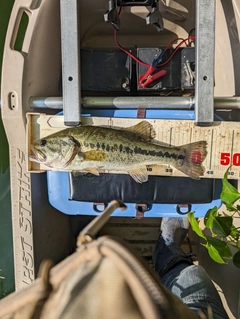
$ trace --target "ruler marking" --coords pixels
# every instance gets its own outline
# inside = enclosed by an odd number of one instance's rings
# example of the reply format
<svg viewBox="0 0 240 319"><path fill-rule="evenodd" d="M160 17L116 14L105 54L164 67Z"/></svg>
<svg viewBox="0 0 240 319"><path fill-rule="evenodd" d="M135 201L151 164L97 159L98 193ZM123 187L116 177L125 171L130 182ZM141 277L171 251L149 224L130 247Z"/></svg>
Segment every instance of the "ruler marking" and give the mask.
<svg viewBox="0 0 240 319"><path fill-rule="evenodd" d="M173 128L171 126L170 131L170 137L169 146L172 146L172 130Z"/></svg>
<svg viewBox="0 0 240 319"><path fill-rule="evenodd" d="M230 166L231 164L230 169L231 170L233 153L234 139L234 129L232 132L232 143L231 147L230 160Z"/></svg>
<svg viewBox="0 0 240 319"><path fill-rule="evenodd" d="M213 140L214 130L212 130L211 138L211 142L210 155L210 159L209 168L211 171L212 165L212 158L213 144Z"/></svg>

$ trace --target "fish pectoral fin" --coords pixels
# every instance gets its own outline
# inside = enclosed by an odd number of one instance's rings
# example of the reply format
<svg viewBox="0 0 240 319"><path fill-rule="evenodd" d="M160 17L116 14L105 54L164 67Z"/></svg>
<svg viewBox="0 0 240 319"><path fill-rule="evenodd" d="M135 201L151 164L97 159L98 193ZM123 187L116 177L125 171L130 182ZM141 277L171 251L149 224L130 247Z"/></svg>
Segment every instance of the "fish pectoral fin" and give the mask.
<svg viewBox="0 0 240 319"><path fill-rule="evenodd" d="M83 170L94 175L99 176L100 176L100 175L97 169L92 168L88 168Z"/></svg>
<svg viewBox="0 0 240 319"><path fill-rule="evenodd" d="M127 128L123 128L122 130L129 131L133 133L134 133L139 136L145 141L150 141L156 137L156 132L152 125L152 124L148 123L150 122L145 121L141 121L141 122L133 126Z"/></svg>
<svg viewBox="0 0 240 319"><path fill-rule="evenodd" d="M71 171L72 176L75 178L79 176L84 174L84 172L80 171Z"/></svg>
<svg viewBox="0 0 240 319"><path fill-rule="evenodd" d="M147 171L146 166L136 169L130 170L129 169L128 173L136 182L141 183L146 182L148 179L148 175Z"/></svg>
<svg viewBox="0 0 240 319"><path fill-rule="evenodd" d="M100 150L90 150L92 151L81 152L81 156L82 156L84 160L89 161L103 161L107 158L107 154L104 152Z"/></svg>
<svg viewBox="0 0 240 319"><path fill-rule="evenodd" d="M97 169L91 168L86 168L86 169L78 171L75 170L71 172L74 178L75 176L75 178L82 175L86 175L86 174L90 173L94 175L100 176L100 175Z"/></svg>

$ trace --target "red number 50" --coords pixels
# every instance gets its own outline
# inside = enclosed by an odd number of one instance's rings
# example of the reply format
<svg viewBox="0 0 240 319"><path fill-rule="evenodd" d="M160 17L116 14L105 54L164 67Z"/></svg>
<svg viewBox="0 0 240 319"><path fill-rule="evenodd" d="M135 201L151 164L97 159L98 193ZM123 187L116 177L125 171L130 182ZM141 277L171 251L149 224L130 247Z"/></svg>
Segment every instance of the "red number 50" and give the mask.
<svg viewBox="0 0 240 319"><path fill-rule="evenodd" d="M224 166L226 166L230 165L231 159L231 154L227 152L225 153L221 153L220 160L220 164ZM236 166L240 166L240 153L235 153L234 155L233 153L232 160L232 165Z"/></svg>

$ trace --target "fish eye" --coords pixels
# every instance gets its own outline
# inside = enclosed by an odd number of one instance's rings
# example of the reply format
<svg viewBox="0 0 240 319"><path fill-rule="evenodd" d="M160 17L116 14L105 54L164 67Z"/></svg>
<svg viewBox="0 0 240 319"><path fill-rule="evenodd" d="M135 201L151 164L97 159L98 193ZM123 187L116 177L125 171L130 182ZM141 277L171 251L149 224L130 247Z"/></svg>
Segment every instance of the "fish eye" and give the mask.
<svg viewBox="0 0 240 319"><path fill-rule="evenodd" d="M47 143L48 142L44 139L43 138L40 142L40 146L45 146Z"/></svg>

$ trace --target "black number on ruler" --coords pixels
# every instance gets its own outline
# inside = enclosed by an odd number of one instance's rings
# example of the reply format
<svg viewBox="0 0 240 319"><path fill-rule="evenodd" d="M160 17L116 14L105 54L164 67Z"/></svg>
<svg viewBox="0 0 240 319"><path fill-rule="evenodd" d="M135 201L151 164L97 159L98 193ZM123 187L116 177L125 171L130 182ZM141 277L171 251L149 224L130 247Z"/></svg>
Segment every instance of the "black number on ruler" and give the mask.
<svg viewBox="0 0 240 319"><path fill-rule="evenodd" d="M165 172L172 173L173 170L170 168L166 169L165 168Z"/></svg>
<svg viewBox="0 0 240 319"><path fill-rule="evenodd" d="M151 167L147 167L147 171L150 171L151 173L152 169Z"/></svg>
<svg viewBox="0 0 240 319"><path fill-rule="evenodd" d="M210 174L210 175L214 174L214 171L210 170L206 172L206 174Z"/></svg>

